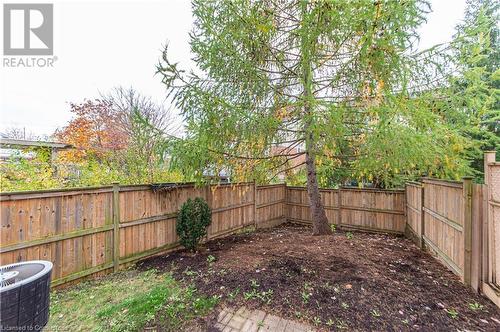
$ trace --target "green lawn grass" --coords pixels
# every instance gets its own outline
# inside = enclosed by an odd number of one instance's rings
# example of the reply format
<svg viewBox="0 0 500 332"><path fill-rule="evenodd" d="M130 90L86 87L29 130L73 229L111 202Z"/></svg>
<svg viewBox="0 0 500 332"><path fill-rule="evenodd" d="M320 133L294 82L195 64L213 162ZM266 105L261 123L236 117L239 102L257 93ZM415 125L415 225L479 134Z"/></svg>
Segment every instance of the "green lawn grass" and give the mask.
<svg viewBox="0 0 500 332"><path fill-rule="evenodd" d="M218 298L210 298L199 296L192 286L185 286L178 282L169 274L160 274L154 271L140 272L131 270L123 272L116 273L96 281L88 281L66 289L52 292L51 297L50 319L46 330L97 331L136 331L140 330L149 323L159 324L164 330L171 331L177 330L194 318L204 316L218 303Z"/></svg>

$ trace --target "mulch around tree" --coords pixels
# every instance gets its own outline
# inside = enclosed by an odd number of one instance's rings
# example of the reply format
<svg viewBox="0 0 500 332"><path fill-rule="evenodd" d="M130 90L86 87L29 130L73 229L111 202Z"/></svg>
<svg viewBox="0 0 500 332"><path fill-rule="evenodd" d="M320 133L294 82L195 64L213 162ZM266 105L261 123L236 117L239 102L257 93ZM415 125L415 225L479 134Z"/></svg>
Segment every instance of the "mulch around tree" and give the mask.
<svg viewBox="0 0 500 332"><path fill-rule="evenodd" d="M500 310L486 298L475 293L461 283L460 279L429 254L420 250L408 239L391 235L337 231L331 236L312 236L309 227L286 225L276 228L240 234L208 242L196 255L183 251L151 258L138 263L139 270L154 268L164 272L171 271L176 278L196 287L201 294L221 296L221 306L257 308L270 313L308 323L322 330L430 330L437 331L466 330L500 330ZM205 322L208 330L214 319L209 317Z"/></svg>

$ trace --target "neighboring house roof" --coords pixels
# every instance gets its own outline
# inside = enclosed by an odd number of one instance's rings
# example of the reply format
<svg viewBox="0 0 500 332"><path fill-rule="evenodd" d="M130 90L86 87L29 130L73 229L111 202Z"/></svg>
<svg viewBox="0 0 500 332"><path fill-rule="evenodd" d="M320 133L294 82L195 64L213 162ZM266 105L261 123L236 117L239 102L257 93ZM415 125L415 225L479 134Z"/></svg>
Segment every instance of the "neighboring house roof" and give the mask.
<svg viewBox="0 0 500 332"><path fill-rule="evenodd" d="M30 151L26 152L21 150L32 148L46 148L50 149L54 154L58 151L75 148L72 145L58 142L38 141L22 140L18 139L0 138L0 161L3 161L7 160L17 152L21 158L28 159L32 159L36 154L36 152Z"/></svg>
<svg viewBox="0 0 500 332"><path fill-rule="evenodd" d="M25 148L36 147L49 148L57 150L71 149L73 146L69 144L57 142L39 141L34 141L14 139L0 138L0 148L13 149L21 149Z"/></svg>

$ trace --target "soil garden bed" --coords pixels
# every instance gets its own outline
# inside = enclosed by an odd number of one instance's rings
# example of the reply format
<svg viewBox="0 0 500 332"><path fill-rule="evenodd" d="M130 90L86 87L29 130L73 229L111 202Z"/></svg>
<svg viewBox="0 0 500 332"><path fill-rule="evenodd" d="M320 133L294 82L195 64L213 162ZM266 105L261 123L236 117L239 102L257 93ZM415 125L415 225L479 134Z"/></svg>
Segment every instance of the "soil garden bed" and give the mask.
<svg viewBox="0 0 500 332"><path fill-rule="evenodd" d="M219 308L223 306L257 308L284 317L306 322L322 330L435 330L500 330L500 311L493 303L464 286L456 276L428 254L420 250L407 239L390 235L337 231L331 236L312 236L309 228L287 225L276 228L240 234L209 242L195 255L182 251L145 260L137 264L140 270L156 269L161 272L171 272L176 279L195 286L200 294L220 297ZM217 311L202 321L203 329L212 330Z"/></svg>

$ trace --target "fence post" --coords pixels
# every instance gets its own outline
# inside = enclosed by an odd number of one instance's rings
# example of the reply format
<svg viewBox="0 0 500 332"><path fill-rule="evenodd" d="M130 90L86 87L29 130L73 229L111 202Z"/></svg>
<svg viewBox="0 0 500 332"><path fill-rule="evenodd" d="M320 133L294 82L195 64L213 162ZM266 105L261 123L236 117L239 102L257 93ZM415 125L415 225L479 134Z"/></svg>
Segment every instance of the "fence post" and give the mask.
<svg viewBox="0 0 500 332"><path fill-rule="evenodd" d="M256 230L258 228L257 217L257 189L258 191L257 185L255 179L253 180L254 196L253 198L254 202L253 210L254 214L254 226Z"/></svg>
<svg viewBox="0 0 500 332"><path fill-rule="evenodd" d="M421 198L420 207L420 225L419 244L419 248L422 249L424 248L424 244L425 226L425 221L424 204L425 192L424 187L424 183L422 182L420 186L421 195L420 200Z"/></svg>
<svg viewBox="0 0 500 332"><path fill-rule="evenodd" d="M405 227L403 232L405 237L409 238L408 235L409 231L408 233L408 187L406 183L405 182L404 189L404 209L403 207L404 219Z"/></svg>
<svg viewBox="0 0 500 332"><path fill-rule="evenodd" d="M286 223L288 218L288 194L287 185L285 181L284 186L284 195L283 212L283 223Z"/></svg>
<svg viewBox="0 0 500 332"><path fill-rule="evenodd" d="M490 178L490 175L488 171L488 164L496 161L496 151L492 150L494 151L485 151L484 154L484 183L487 185L491 182L489 176Z"/></svg>
<svg viewBox="0 0 500 332"><path fill-rule="evenodd" d="M482 282L487 283L492 282L492 273L495 264L494 255L494 249L493 247L495 234L493 224L493 220L489 210L489 201L491 197L492 189L490 186L491 182L491 176L488 165L496 160L496 151L484 151L484 183L486 187L483 193L484 197L483 216L483 269Z"/></svg>
<svg viewBox="0 0 500 332"><path fill-rule="evenodd" d="M341 194L342 188L340 184L338 188L338 192L337 199L338 197L337 204L338 209L337 212L337 220L339 229L341 228L342 220L342 216L341 207L342 203Z"/></svg>
<svg viewBox="0 0 500 332"><path fill-rule="evenodd" d="M115 272L119 270L120 250L120 244L119 246L120 238L119 230L120 220L120 213L119 192L120 190L118 181L113 184L113 222L114 226L113 231L113 268Z"/></svg>
<svg viewBox="0 0 500 332"><path fill-rule="evenodd" d="M206 202L210 209L211 213L211 217L213 220L214 215L212 211L213 208L211 183L209 179L205 185L205 196ZM214 232L213 231L213 223L211 223L207 230L204 240L206 242L211 238Z"/></svg>
<svg viewBox="0 0 500 332"><path fill-rule="evenodd" d="M463 188L464 210L464 225L463 229L464 243L464 268L463 272L464 284L469 285L471 284L471 273L472 251L472 177L463 177Z"/></svg>

